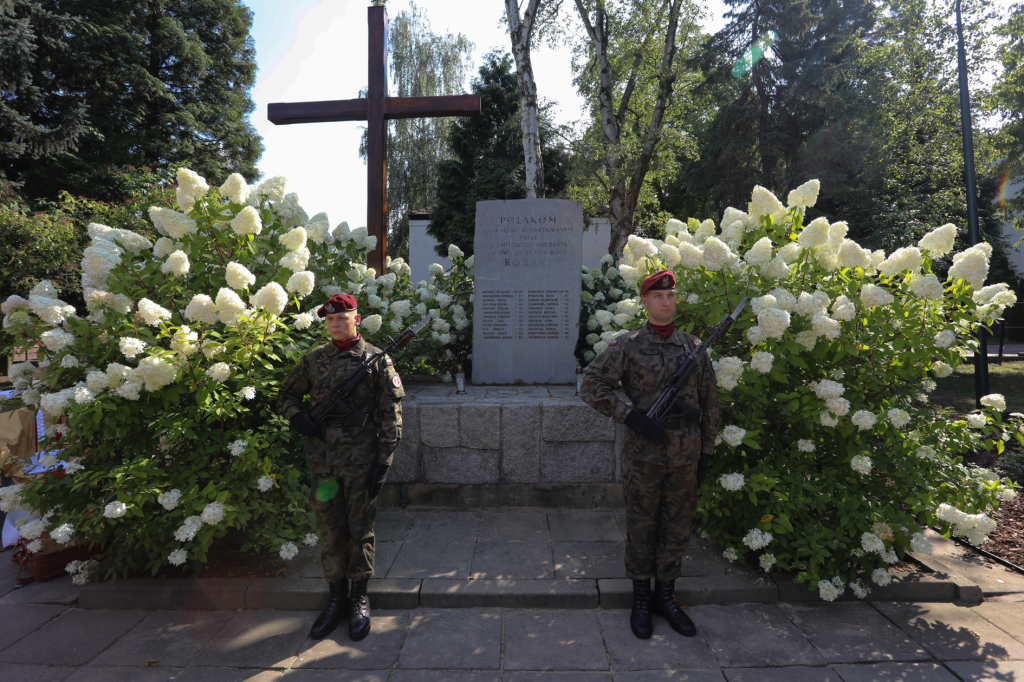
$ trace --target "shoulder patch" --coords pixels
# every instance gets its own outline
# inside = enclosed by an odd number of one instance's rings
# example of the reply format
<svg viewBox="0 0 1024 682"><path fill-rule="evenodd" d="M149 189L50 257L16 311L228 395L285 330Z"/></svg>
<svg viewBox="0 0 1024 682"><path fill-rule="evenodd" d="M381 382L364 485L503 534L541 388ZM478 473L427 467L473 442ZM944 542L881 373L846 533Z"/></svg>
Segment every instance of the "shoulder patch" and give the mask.
<svg viewBox="0 0 1024 682"><path fill-rule="evenodd" d="M608 344L609 346L613 346L617 345L618 341L617 338L609 341Z"/></svg>
<svg viewBox="0 0 1024 682"><path fill-rule="evenodd" d="M391 382L395 388L400 388L402 387L402 383L400 378L397 374L392 378Z"/></svg>
<svg viewBox="0 0 1024 682"><path fill-rule="evenodd" d="M389 356L385 356L386 364L389 367L393 366L393 362L391 358Z"/></svg>

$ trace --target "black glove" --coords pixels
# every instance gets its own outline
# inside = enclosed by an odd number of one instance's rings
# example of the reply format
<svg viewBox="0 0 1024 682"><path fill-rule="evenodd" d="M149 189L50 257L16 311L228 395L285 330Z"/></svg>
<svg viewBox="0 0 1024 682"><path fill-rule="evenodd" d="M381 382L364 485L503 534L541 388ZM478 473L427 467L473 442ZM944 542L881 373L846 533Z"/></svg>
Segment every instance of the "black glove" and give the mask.
<svg viewBox="0 0 1024 682"><path fill-rule="evenodd" d="M297 431L301 434L310 437L321 438L321 430L312 419L307 412L301 412L294 415L290 419L290 423L293 429Z"/></svg>
<svg viewBox="0 0 1024 682"><path fill-rule="evenodd" d="M696 472L698 487L701 486L706 478L710 455L709 453L701 452L697 465L697 472Z"/></svg>
<svg viewBox="0 0 1024 682"><path fill-rule="evenodd" d="M652 419L642 412L634 409L627 416L624 424L640 436L652 441L665 444L668 440L668 436L664 428Z"/></svg>
<svg viewBox="0 0 1024 682"><path fill-rule="evenodd" d="M370 500L376 499L382 489L389 466L375 462L369 468L367 476L367 486Z"/></svg>

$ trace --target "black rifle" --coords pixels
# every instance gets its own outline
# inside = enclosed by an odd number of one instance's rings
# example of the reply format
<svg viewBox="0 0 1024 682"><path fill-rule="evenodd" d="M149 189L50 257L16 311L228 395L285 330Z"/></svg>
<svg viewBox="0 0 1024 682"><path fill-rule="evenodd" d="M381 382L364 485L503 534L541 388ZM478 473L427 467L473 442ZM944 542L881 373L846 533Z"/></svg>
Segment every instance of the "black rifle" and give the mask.
<svg viewBox="0 0 1024 682"><path fill-rule="evenodd" d="M738 318L748 299L746 296L732 314L726 314L706 341L699 344L689 353L647 413L649 417L662 426L668 418L681 417L699 423L702 416L702 410L684 405L674 405L677 395L686 384L689 378L697 368L699 358L720 336L724 335Z"/></svg>
<svg viewBox="0 0 1024 682"><path fill-rule="evenodd" d="M342 416L357 420L359 425L365 425L369 415L357 409L347 401L348 397L369 374L377 363L384 359L385 355L393 350L404 348L429 322L433 314L425 317L415 329L410 326L401 333L397 339L388 337L389 343L386 348L371 355L365 355L359 366L323 400L309 411L309 415L313 422L320 427L322 440L326 441L326 426L324 422L333 408L337 407Z"/></svg>

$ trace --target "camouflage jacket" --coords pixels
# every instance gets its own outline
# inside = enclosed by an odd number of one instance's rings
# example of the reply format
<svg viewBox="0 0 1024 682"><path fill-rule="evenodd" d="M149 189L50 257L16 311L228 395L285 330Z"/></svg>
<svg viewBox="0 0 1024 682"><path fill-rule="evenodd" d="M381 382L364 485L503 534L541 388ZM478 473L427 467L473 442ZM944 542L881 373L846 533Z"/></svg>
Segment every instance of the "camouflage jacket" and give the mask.
<svg viewBox="0 0 1024 682"><path fill-rule="evenodd" d="M353 417L327 416L327 442L317 438L307 438L303 453L312 461L337 466L349 464L367 467L375 461L390 465L401 438L402 416L400 401L405 395L401 380L391 364L390 357L382 363L349 396L350 405L372 416L363 426ZM343 352L330 342L311 350L281 384L276 411L287 420L310 407L303 407L303 397L309 394L312 406L320 403L337 384L344 381L358 366L364 353L370 354L380 350L362 340Z"/></svg>
<svg viewBox="0 0 1024 682"><path fill-rule="evenodd" d="M646 412L689 352L700 342L698 338L677 330L665 340L646 324L641 328L620 336L589 364L580 397L595 409L622 424L631 410L636 409ZM662 465L679 466L703 452L712 454L720 423L720 412L716 377L706 352L677 399L678 403L701 409L703 413L700 424L681 418L671 420L665 424L670 437L668 444L655 443L639 437L630 428L625 430L624 455L638 460ZM616 393L619 381L632 404L625 402Z"/></svg>

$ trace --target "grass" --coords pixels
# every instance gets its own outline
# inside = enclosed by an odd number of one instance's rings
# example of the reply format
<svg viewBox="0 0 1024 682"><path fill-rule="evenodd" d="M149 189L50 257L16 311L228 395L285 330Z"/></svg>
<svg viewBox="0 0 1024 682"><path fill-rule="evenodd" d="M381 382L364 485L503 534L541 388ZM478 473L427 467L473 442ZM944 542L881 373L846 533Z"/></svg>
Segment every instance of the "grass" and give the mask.
<svg viewBox="0 0 1024 682"><path fill-rule="evenodd" d="M965 413L975 409L974 364L962 364L948 377L936 380L937 388L929 397L932 403L949 407L959 413ZM1024 362L1007 362L996 364L989 362L989 393L999 393L1005 397L1008 412L1024 412Z"/></svg>

